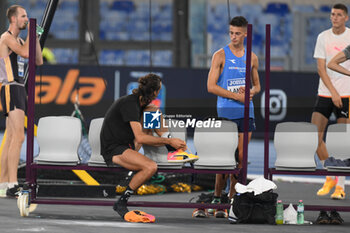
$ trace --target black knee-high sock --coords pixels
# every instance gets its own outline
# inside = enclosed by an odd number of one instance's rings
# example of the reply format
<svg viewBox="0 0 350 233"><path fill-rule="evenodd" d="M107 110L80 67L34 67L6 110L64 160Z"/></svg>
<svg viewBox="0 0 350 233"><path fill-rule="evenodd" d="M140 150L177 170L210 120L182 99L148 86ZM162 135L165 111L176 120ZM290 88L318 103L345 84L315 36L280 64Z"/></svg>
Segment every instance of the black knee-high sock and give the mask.
<svg viewBox="0 0 350 233"><path fill-rule="evenodd" d="M130 197L134 192L129 186L128 186L126 190L122 196L120 197L118 201L114 203L113 209L123 218L124 218L125 214L129 212L129 211L127 207L127 202Z"/></svg>
<svg viewBox="0 0 350 233"><path fill-rule="evenodd" d="M127 202L131 195L135 193L134 192L128 185L126 190L122 196L120 198L121 201L123 201Z"/></svg>

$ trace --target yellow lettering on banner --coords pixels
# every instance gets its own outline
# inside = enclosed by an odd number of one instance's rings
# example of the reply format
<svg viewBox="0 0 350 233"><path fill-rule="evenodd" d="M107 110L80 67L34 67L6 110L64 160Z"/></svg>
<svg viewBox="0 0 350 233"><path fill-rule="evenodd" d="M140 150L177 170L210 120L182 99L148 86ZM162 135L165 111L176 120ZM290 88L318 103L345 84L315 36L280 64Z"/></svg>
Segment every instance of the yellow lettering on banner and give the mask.
<svg viewBox="0 0 350 233"><path fill-rule="evenodd" d="M79 97L80 105L85 106L89 106L97 104L102 98L106 89L105 83L103 77L90 77L88 76L79 78L80 70L78 69L72 69L68 70L65 78L58 76L45 75L41 76L36 76L35 81L36 81L35 92L35 104L47 104L54 103L58 105L65 105L70 100L73 104L76 100L77 90L74 88L77 81L80 86L79 93ZM0 103L0 113L3 109ZM1 89L1 83L0 86Z"/></svg>
<svg viewBox="0 0 350 233"><path fill-rule="evenodd" d="M80 72L78 69L70 69L67 74L65 78L65 80L58 96L56 100L56 104L58 104L62 105L66 104L73 89Z"/></svg>
<svg viewBox="0 0 350 233"><path fill-rule="evenodd" d="M104 82L102 78L96 77L80 77L79 80L79 84L88 84L88 86L84 86L80 87L79 92L79 101L81 105L93 105L99 102L101 99L104 93L106 87ZM77 90L74 90L71 96L71 101L75 103L75 97L77 93Z"/></svg>
<svg viewBox="0 0 350 233"><path fill-rule="evenodd" d="M42 76L41 81L41 87L38 85L36 85L35 90L35 103L38 104L40 103L45 104L49 103L54 101L60 89L62 82L61 78L57 76ZM40 76L36 76L36 80L37 84L39 82L40 84Z"/></svg>

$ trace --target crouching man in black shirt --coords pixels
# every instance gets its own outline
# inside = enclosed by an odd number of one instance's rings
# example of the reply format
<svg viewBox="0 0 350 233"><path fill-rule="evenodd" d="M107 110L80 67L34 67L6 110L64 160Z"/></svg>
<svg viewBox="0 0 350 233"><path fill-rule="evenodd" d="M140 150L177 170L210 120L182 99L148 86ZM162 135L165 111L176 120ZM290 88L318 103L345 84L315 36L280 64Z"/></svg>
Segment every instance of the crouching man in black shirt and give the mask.
<svg viewBox="0 0 350 233"><path fill-rule="evenodd" d="M186 150L186 144L182 139L165 137L164 130L157 130L156 133L161 137L154 137L143 130L142 125L142 116L144 111L155 111L155 105L150 104L158 95L162 85L160 77L154 74L149 74L137 80L139 84L138 89L133 90L133 94L121 97L113 103L106 113L100 135L101 147L101 154L108 165L117 164L127 169L138 172L132 178L125 192L114 205L113 209L123 218L128 211L127 206L127 202L131 194L139 187L152 177L157 170L157 164L149 158L138 152L142 144L157 146L161 146L165 145L173 148Z"/></svg>

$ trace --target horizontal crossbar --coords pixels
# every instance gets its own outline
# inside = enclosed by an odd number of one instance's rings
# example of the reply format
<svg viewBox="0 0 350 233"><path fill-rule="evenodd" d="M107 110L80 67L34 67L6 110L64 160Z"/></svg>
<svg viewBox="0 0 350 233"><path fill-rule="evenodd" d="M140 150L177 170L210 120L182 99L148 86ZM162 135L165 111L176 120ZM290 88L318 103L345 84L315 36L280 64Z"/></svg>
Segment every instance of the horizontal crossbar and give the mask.
<svg viewBox="0 0 350 233"><path fill-rule="evenodd" d="M339 171L339 172L328 171L324 169L317 169L314 171L308 171L282 170L277 170L274 168L270 168L269 170L269 174L273 175L274 174L294 175L315 175L320 176L318 175L324 176L322 175L340 176L350 176L350 171L348 172Z"/></svg>
<svg viewBox="0 0 350 233"><path fill-rule="evenodd" d="M35 164L31 164L30 167L32 169L42 169L63 170L79 170L100 171L129 171L121 167L100 167L85 165L66 166L64 165L51 165ZM240 169L238 168L230 170L226 169L197 169L190 167L184 167L180 169L165 169L159 168L157 172L175 173L201 173L205 174L212 173L217 174L215 173L226 174L238 174L240 173Z"/></svg>

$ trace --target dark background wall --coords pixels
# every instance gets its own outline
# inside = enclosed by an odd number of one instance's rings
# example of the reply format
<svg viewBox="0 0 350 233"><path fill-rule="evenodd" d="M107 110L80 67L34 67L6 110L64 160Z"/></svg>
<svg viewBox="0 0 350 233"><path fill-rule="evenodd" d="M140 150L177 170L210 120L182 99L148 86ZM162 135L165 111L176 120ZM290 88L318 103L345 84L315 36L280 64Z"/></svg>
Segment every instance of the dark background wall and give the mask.
<svg viewBox="0 0 350 233"><path fill-rule="evenodd" d="M36 95L35 116L36 122L41 116L54 115L71 115L74 109L73 103L77 92L79 93L80 109L86 120L88 125L91 119L103 116L110 105L117 97L128 94L136 86L137 78L150 72L155 72L163 78L163 86L161 103L164 114L184 114L203 119L203 118L216 115L216 96L208 93L206 89L208 69L168 68L151 68L139 67L127 68L107 66L98 67L92 66L45 65L37 70L36 85ZM317 95L318 75L314 73L271 72L270 130L274 131L275 124L282 121L310 121L313 106ZM261 137L264 129L264 102L263 97L265 89L265 73L260 71L260 79L262 90L254 99L255 113L257 129L254 137ZM0 128L4 128L5 120L1 113Z"/></svg>

